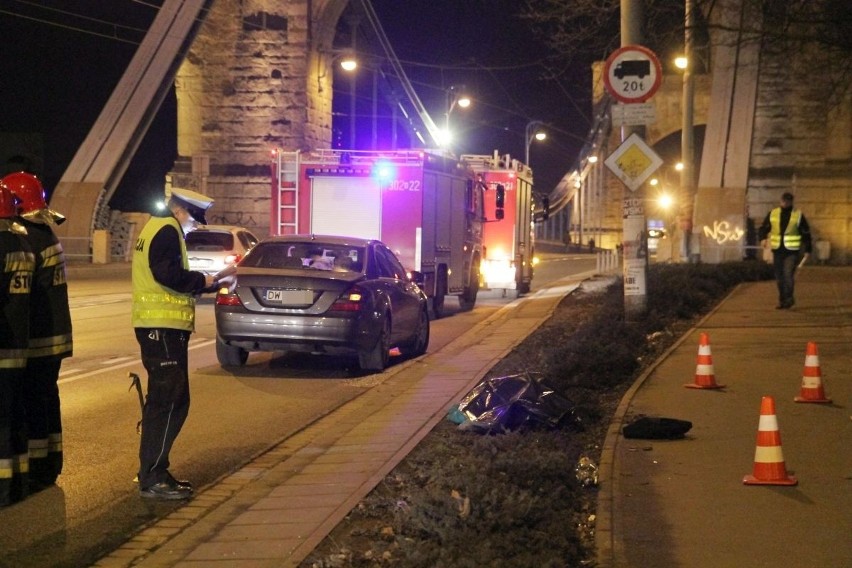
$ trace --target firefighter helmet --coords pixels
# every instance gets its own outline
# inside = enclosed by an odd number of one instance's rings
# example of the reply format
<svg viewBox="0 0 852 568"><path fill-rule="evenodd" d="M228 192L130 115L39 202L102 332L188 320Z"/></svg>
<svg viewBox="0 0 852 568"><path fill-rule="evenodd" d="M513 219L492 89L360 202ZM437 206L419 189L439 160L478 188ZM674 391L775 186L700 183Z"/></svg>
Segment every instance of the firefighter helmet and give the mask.
<svg viewBox="0 0 852 568"><path fill-rule="evenodd" d="M45 223L59 225L65 221L65 216L49 208L46 202L45 192L40 180L34 175L23 171L10 174L4 177L2 181L18 199L18 214L26 220L38 223Z"/></svg>
<svg viewBox="0 0 852 568"><path fill-rule="evenodd" d="M47 208L44 189L38 178L34 175L22 171L10 174L4 177L2 181L20 200L19 210L21 214Z"/></svg>
<svg viewBox="0 0 852 568"><path fill-rule="evenodd" d="M10 218L17 215L17 200L15 196L7 186L7 185L0 180L0 218Z"/></svg>

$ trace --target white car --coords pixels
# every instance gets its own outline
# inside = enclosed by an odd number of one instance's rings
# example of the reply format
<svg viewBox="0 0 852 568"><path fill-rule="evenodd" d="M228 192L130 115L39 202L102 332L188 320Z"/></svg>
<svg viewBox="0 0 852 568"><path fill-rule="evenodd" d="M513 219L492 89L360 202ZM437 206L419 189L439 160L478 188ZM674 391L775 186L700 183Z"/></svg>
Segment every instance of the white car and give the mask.
<svg viewBox="0 0 852 568"><path fill-rule="evenodd" d="M237 263L259 240L253 233L241 227L225 225L201 225L196 229L186 235L186 245L190 270L202 272L208 274L215 274L228 267Z"/></svg>

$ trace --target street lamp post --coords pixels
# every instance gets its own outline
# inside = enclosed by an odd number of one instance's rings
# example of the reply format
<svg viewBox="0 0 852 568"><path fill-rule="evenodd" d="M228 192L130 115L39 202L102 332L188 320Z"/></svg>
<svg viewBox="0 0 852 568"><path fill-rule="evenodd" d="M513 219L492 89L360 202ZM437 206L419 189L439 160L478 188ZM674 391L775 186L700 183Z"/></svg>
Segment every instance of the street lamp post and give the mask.
<svg viewBox="0 0 852 568"><path fill-rule="evenodd" d="M465 94L464 86L458 87L453 85L446 89L446 102L445 125L443 136L443 140L440 141L440 145L448 149L452 138L450 128L450 116L452 112L456 107L467 108L471 105L471 98Z"/></svg>
<svg viewBox="0 0 852 568"><path fill-rule="evenodd" d="M682 172L682 185L685 195L684 203L682 207L683 221L683 260L694 261L692 235L693 202L695 191L694 162L694 79L692 73L693 61L693 42L692 31L694 24L693 1L685 0L685 31L684 50L685 64L683 68L683 82L681 159L684 166Z"/></svg>
<svg viewBox="0 0 852 568"><path fill-rule="evenodd" d="M529 157L530 146L533 138L539 141L543 141L547 136L545 131L538 128L544 125L544 123L538 120L534 120L527 123L525 130L525 164L529 167L530 155Z"/></svg>

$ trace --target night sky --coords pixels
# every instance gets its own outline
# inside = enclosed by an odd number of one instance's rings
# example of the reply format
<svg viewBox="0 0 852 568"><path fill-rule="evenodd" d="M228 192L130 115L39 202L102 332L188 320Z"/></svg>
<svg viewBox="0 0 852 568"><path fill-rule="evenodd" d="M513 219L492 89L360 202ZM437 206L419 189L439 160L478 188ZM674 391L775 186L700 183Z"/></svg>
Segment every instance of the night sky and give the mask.
<svg viewBox="0 0 852 568"><path fill-rule="evenodd" d="M523 3L516 0L406 0L404 18L399 15L400 0L373 0L373 5L394 48L418 94L436 122L443 125L447 86L463 84L475 100L472 108L452 113L452 121L461 131L456 148L459 153L491 154L496 148L523 161L525 125L532 119L549 123L547 142L532 142L529 159L536 175L536 190L546 194L572 166L589 127L591 79L590 61L558 81L548 80L543 61L550 54L515 15ZM1 0L0 5L0 37L4 43L0 63L0 139L8 141L8 133L25 133L29 135L12 138L19 146L1 145L4 171L17 168L4 162L18 152L44 158L32 165L51 192L90 129L154 17L159 0ZM166 100L110 204L116 210L150 210L150 202L161 194L164 176L173 164L177 153L175 100L172 94ZM347 117L335 121L339 144L348 143ZM335 97L349 98L348 85L338 79ZM342 19L339 28L343 44L349 43L349 25ZM359 105L368 110L371 104L359 93Z"/></svg>

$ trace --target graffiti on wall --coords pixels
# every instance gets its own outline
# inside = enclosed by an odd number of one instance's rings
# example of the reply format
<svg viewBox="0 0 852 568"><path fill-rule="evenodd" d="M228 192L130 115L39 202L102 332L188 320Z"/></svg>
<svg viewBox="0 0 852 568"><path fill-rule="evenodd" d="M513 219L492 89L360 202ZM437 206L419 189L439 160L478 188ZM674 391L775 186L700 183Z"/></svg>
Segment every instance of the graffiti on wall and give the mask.
<svg viewBox="0 0 852 568"><path fill-rule="evenodd" d="M709 224L703 226L703 232L705 236L713 240L718 245L724 245L739 244L746 232L740 227L725 220L715 220L710 228Z"/></svg>

